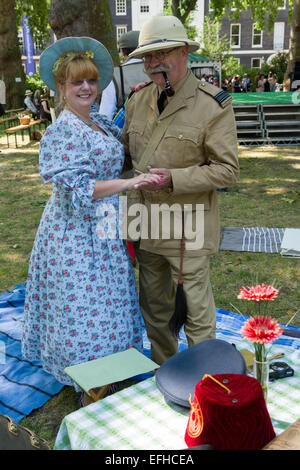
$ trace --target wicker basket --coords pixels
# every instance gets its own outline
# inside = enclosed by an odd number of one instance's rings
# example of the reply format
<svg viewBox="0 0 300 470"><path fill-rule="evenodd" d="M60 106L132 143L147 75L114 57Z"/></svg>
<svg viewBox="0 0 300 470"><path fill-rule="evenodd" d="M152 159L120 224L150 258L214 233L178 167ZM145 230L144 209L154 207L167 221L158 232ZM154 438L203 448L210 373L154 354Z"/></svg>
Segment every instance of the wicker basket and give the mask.
<svg viewBox="0 0 300 470"><path fill-rule="evenodd" d="M25 116L21 118L20 119L20 124L23 125L28 125L30 122L30 116Z"/></svg>

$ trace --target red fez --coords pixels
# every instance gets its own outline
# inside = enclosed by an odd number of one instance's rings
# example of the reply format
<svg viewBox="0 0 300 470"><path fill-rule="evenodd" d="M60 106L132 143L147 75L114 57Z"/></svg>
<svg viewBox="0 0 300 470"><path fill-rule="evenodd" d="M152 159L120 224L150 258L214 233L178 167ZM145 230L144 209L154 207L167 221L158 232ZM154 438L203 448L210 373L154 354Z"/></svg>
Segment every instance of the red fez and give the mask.
<svg viewBox="0 0 300 470"><path fill-rule="evenodd" d="M260 450L274 438L275 434L265 401L261 386L257 380L244 374L218 374L216 375L205 375L201 381L196 385L185 435L185 441L188 447L208 444L212 446L214 450Z"/></svg>

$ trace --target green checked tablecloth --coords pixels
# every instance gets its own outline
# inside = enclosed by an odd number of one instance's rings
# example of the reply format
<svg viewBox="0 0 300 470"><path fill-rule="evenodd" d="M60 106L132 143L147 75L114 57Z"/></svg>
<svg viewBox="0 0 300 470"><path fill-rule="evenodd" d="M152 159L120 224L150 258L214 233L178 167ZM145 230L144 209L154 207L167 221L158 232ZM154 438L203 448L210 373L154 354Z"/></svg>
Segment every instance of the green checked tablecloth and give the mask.
<svg viewBox="0 0 300 470"><path fill-rule="evenodd" d="M55 450L180 450L186 448L184 437L188 419L189 410L166 401L156 386L155 379L150 378L95 403L70 414L63 419L55 444ZM279 360L285 361L294 369L295 373L293 377L281 379L270 383L269 387L267 405L277 435L300 417L300 351L284 345L274 346L272 348L272 354L284 351L285 357ZM242 342L238 345L239 349L249 345Z"/></svg>

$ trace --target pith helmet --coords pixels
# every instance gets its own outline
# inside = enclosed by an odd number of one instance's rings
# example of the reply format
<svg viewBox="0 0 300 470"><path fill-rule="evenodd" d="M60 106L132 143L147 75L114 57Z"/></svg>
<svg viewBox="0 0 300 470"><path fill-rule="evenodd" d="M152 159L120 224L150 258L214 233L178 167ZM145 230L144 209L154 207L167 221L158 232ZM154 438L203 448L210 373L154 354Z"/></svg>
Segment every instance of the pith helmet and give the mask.
<svg viewBox="0 0 300 470"><path fill-rule="evenodd" d="M195 51L199 48L200 44L198 42L190 40L187 36L186 30L181 22L177 17L171 16L165 16L159 15L153 17L143 24L139 37L139 43L137 49L130 54L129 57L140 57L148 52L175 47L178 47L188 45L190 52Z"/></svg>
<svg viewBox="0 0 300 470"><path fill-rule="evenodd" d="M130 49L135 50L138 46L139 34L141 33L138 31L131 31L127 33L125 33L120 36L118 43L120 49Z"/></svg>

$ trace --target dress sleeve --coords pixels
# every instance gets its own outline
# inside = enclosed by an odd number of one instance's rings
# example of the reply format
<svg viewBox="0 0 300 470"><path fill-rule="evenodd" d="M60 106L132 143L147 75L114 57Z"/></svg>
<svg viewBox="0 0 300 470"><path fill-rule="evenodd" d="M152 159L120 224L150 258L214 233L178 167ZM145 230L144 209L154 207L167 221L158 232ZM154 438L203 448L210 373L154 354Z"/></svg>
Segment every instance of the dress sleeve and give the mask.
<svg viewBox="0 0 300 470"><path fill-rule="evenodd" d="M95 156L92 151L88 136L87 136L80 123L70 122L66 119L56 121L54 125L48 127L40 143L40 155L39 160L41 177L45 183L52 183L58 185L65 191L70 193L72 205L74 209L79 209L82 207L91 207L93 202L93 195L95 183L97 175Z"/></svg>

